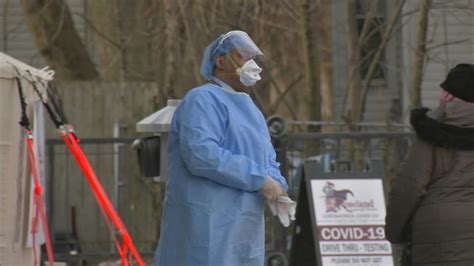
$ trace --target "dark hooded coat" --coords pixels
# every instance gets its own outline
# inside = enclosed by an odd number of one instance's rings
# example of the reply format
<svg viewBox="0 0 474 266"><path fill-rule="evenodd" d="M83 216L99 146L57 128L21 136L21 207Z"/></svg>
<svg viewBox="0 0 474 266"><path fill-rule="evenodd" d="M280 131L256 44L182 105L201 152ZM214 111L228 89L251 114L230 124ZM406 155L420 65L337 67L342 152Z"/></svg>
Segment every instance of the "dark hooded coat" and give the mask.
<svg viewBox="0 0 474 266"><path fill-rule="evenodd" d="M413 111L411 115L411 122L416 132L416 137L405 160L402 164L399 172L392 183L389 197L386 220L386 238L393 243L400 243L408 241L412 243L412 265L435 266L474 265L474 104L459 102L449 102L443 110L439 109L431 111L427 109L418 109Z"/></svg>

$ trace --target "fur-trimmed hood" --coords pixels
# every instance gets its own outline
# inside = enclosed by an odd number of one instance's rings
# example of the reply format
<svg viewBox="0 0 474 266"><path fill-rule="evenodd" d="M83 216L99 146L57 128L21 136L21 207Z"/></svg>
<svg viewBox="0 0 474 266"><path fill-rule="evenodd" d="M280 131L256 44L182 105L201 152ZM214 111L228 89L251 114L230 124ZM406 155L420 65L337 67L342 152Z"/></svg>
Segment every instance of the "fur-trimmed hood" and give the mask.
<svg viewBox="0 0 474 266"><path fill-rule="evenodd" d="M440 147L461 150L474 150L474 105L465 106L464 104L458 103L456 104L450 104L449 108L443 109L436 109L431 111L427 108L414 109L411 113L410 121L415 130L418 137L436 147Z"/></svg>

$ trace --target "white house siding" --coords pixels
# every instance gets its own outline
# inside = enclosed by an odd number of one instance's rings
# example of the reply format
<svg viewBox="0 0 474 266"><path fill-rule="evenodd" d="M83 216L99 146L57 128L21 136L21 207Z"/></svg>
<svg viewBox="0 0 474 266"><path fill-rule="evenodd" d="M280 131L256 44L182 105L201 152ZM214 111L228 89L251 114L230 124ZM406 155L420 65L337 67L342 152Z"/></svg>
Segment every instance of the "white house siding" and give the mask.
<svg viewBox="0 0 474 266"><path fill-rule="evenodd" d="M428 58L424 69L422 87L422 105L432 108L438 106L438 100L441 89L439 85L444 79L449 69L457 64L465 62L470 63L474 63L474 0L453 0L447 1L439 0L435 0L429 13L429 19L427 39L428 54ZM404 64L403 79L404 83L403 88L404 107L408 110L409 102L409 84L410 84L414 54L414 47L416 47L417 19L418 13L413 13L412 15L404 17L403 38L402 44ZM404 9L404 13L417 9L419 5L419 1L407 1L406 5Z"/></svg>

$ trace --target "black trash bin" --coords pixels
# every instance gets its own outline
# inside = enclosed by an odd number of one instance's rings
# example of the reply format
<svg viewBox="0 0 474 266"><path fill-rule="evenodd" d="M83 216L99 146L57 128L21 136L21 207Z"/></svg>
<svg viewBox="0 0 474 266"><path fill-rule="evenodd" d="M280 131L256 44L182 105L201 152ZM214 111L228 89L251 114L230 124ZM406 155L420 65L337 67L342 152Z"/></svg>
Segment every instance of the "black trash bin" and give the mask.
<svg viewBox="0 0 474 266"><path fill-rule="evenodd" d="M137 139L132 143L132 149L135 149L137 152L139 166L141 175L145 177L153 177L160 176L160 136L151 136L143 138Z"/></svg>

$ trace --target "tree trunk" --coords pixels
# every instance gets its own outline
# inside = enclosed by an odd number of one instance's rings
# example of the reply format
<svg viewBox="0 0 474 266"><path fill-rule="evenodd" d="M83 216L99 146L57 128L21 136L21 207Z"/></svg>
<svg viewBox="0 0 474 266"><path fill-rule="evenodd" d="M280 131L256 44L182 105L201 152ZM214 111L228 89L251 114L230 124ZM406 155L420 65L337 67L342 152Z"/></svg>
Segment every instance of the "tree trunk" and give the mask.
<svg viewBox="0 0 474 266"><path fill-rule="evenodd" d="M332 32L331 19L331 0L318 0L317 13L318 21L316 31L317 29L317 44L320 61L320 69L321 103L322 121L334 121L334 97L333 78L332 37L331 30ZM335 131L331 126L327 126L322 127L322 131L327 133Z"/></svg>
<svg viewBox="0 0 474 266"><path fill-rule="evenodd" d="M347 38L348 60L349 63L348 70L349 75L348 80L347 95L344 118L348 125L348 131L355 131L359 129L353 124L362 121L361 107L362 97L361 90L362 86L360 70L361 63L360 52L360 36L357 28L356 13L356 0L346 0L346 26ZM349 159L353 165L350 167L359 170L363 168L364 162L364 157L363 150L364 144L362 141L352 140L349 139L343 142L342 147L347 153L348 158L340 158L343 159Z"/></svg>
<svg viewBox="0 0 474 266"><path fill-rule="evenodd" d="M181 33L185 31L182 19L180 13L179 6L175 0L164 0L163 3L165 14L165 18L166 22L165 29L164 50L167 51L165 55L165 65L163 66L164 76L163 87L168 97L176 98L184 92L176 91L176 87L179 77L179 66L182 61L182 56L184 49L182 46ZM188 88L181 88L181 90L190 89Z"/></svg>
<svg viewBox="0 0 474 266"><path fill-rule="evenodd" d="M153 63L151 55L154 49L157 49L153 42L152 33L155 28L154 12L151 12L149 16L144 14L153 6L146 1L115 0L118 2L119 19L119 23L121 34L122 52L124 75L125 80L132 81L149 81L153 80Z"/></svg>
<svg viewBox="0 0 474 266"><path fill-rule="evenodd" d="M116 3L105 0L87 0L87 11L86 15L89 20L89 24L93 29L95 34L94 39L99 61L98 68L102 80L107 81L122 81L124 77L122 65L123 60L122 51L122 46L120 38L121 34L119 26L119 11Z"/></svg>
<svg viewBox="0 0 474 266"><path fill-rule="evenodd" d="M362 114L356 113L360 110L359 106L361 101L361 96L360 89L361 91L360 65L360 58L359 35L356 25L357 25L355 14L355 0L346 0L346 24L347 38L348 60L348 74L349 72L348 80L347 97L345 107L344 120L350 124L357 122L359 122L359 118Z"/></svg>
<svg viewBox="0 0 474 266"><path fill-rule="evenodd" d="M63 0L52 0L48 1L32 0L22 0L21 3L36 42L37 47L52 69L56 71L58 78L66 80L90 80L98 78L98 73L86 49L76 31L74 25L68 6Z"/></svg>
<svg viewBox="0 0 474 266"><path fill-rule="evenodd" d="M308 107L309 119L313 121L319 121L321 118L321 98L319 82L319 68L317 54L317 50L312 24L312 7L314 3L312 0L304 0L302 7L302 22L304 54L305 75L306 85L308 92L308 98L307 105Z"/></svg>
<svg viewBox="0 0 474 266"><path fill-rule="evenodd" d="M197 84L202 80L200 73L201 56L202 52L197 50L198 45L199 41L197 37L198 37L200 33L193 30L195 27L195 18L193 12L199 6L193 1L189 1L177 0L181 16L183 19L183 25L185 30L186 42L186 48L190 57L187 62L190 62L192 69L192 73L194 77L194 83Z"/></svg>
<svg viewBox="0 0 474 266"><path fill-rule="evenodd" d="M426 54L426 39L428 23L428 16L430 4L430 0L421 0L420 5L420 11L418 19L417 48L416 46L414 63L412 73L412 77L410 89L410 107L415 108L421 106L421 86L423 74L423 67Z"/></svg>

